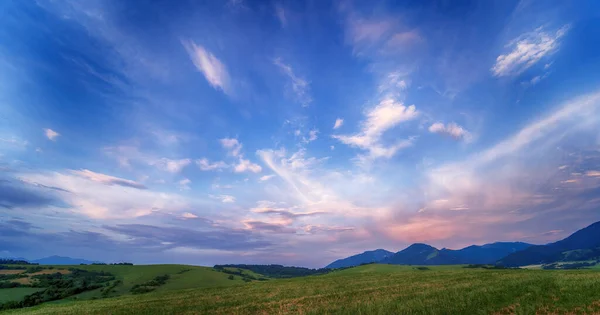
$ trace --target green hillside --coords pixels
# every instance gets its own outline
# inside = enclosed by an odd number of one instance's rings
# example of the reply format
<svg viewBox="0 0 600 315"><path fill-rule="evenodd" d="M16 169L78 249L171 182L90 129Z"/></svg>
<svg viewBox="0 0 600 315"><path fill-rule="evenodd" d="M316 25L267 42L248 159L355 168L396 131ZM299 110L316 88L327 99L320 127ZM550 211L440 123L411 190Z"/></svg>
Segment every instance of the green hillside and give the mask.
<svg viewBox="0 0 600 315"><path fill-rule="evenodd" d="M568 313L599 313L600 270L524 270L514 269L502 270L471 268L467 269L460 266L422 267L383 265L367 265L318 276L250 282L242 285L226 286L230 280L224 281L215 280L215 284L222 286L177 290L174 287L188 287L193 284L182 279L176 281L172 291L166 287L151 293L96 300L71 302L59 304L44 304L33 308L9 311L8 314L195 314L376 314L483 314L494 313L503 314ZM197 268L184 266L164 266L174 271L178 268ZM155 274L165 270L156 270L149 265L145 271L153 270ZM122 276L137 274L131 270ZM208 268L202 275L211 274Z"/></svg>
<svg viewBox="0 0 600 315"><path fill-rule="evenodd" d="M133 266L127 265L86 265L84 266L72 266L80 269L98 271L105 271L115 275L118 279L122 280L122 284L115 287L113 292L108 296L116 296L130 293L130 291L134 285L147 282L158 276L165 275L169 275L170 278L164 285L157 287L156 292L161 292L180 289L230 286L244 283L240 277L237 277L232 280L228 279L228 275L224 273L216 271L209 267L204 267L184 265L137 265ZM66 300L100 298L102 295L100 289L88 292L86 292L57 302L63 302Z"/></svg>

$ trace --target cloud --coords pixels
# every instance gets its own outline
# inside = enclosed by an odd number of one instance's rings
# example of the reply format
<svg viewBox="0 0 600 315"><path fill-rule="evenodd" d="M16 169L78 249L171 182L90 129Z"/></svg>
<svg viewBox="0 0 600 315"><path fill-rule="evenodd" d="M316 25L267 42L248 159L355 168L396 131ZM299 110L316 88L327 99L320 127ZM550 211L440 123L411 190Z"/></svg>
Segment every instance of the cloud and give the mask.
<svg viewBox="0 0 600 315"><path fill-rule="evenodd" d="M209 197L215 199L219 200L224 203L233 203L237 200L236 199L234 196L228 195L209 195Z"/></svg>
<svg viewBox="0 0 600 315"><path fill-rule="evenodd" d="M238 164L234 166L234 170L236 173L249 172L258 173L262 171L262 167L258 165L253 163L248 160L241 158Z"/></svg>
<svg viewBox="0 0 600 315"><path fill-rule="evenodd" d="M197 70L201 72L212 87L216 89L220 89L227 94L231 94L230 85L230 78L226 67L221 61L210 52L203 47L195 44L194 42L188 41L182 42Z"/></svg>
<svg viewBox="0 0 600 315"><path fill-rule="evenodd" d="M242 148L242 145L237 139L233 138L224 138L219 140L223 148L228 149L230 155L236 157L239 155Z"/></svg>
<svg viewBox="0 0 600 315"><path fill-rule="evenodd" d="M193 182L190 179L186 178L183 179L178 182L178 183L180 190L187 190L191 189L189 185Z"/></svg>
<svg viewBox="0 0 600 315"><path fill-rule="evenodd" d="M201 170L205 171L218 170L229 167L225 162L221 161L219 161L211 163L208 159L204 158L196 160L196 164L198 165Z"/></svg>
<svg viewBox="0 0 600 315"><path fill-rule="evenodd" d="M550 55L558 49L559 45L559 40L566 34L570 27L569 25L565 25L553 33L545 32L542 27L538 28L531 32L526 33L513 40L504 47L512 48L512 51L506 54L498 56L494 65L491 69L493 75L499 77L517 75L523 72L535 64L544 57Z"/></svg>
<svg viewBox="0 0 600 315"><path fill-rule="evenodd" d="M55 141L58 136L60 136L61 135L57 132L51 129L47 129L49 128L45 129L44 130L45 134L48 139L52 141Z"/></svg>
<svg viewBox="0 0 600 315"><path fill-rule="evenodd" d="M446 124L446 125L440 122L435 122L427 129L432 133L446 134L458 140L461 139L467 141L471 138L470 133L465 129L459 125L453 122Z"/></svg>
<svg viewBox="0 0 600 315"><path fill-rule="evenodd" d="M400 50L404 50L415 45L417 43L423 41L423 39L417 31L413 30L414 31L398 32L396 33L389 38L385 44L384 49L387 52L396 52Z"/></svg>
<svg viewBox="0 0 600 315"><path fill-rule="evenodd" d="M366 118L361 124L361 130L357 134L351 135L334 135L333 138L337 139L342 143L368 151L370 158L378 158L382 157L389 158L393 156L398 150L412 145L412 139L403 140L390 145L385 145L381 143L383 134L394 127L403 122L409 121L417 117L418 113L414 105L407 106L393 99L387 98L365 113Z"/></svg>
<svg viewBox="0 0 600 315"><path fill-rule="evenodd" d="M146 189L148 188L144 185L135 181L124 179L103 174L94 172L86 169L75 171L77 170L70 171L74 174L92 181L98 182L107 185L115 185L134 188L139 189Z"/></svg>
<svg viewBox="0 0 600 315"><path fill-rule="evenodd" d="M569 169L587 169L590 173L589 167L600 160L600 154L586 149L586 139L595 138L600 117L600 93L593 93L570 100L491 147L471 155L463 161L445 164L428 170L423 185L424 205L414 206L425 210L421 213L431 213L427 218L440 227L440 233L431 237L445 238L465 232L459 227L466 218L473 228L477 225L478 232L489 236L492 232L483 230L492 226L499 228L512 229L525 226L526 222L537 221L541 230L550 222L546 218L562 217L566 213L578 212L580 218L589 217L599 202L597 198L600 186L593 179L580 177L583 171L576 176L570 171L566 171L564 165L569 165ZM417 232L420 228L420 221L411 223ZM401 229L393 229L393 233L407 232Z"/></svg>
<svg viewBox="0 0 600 315"><path fill-rule="evenodd" d="M260 248L264 248L271 245L270 242L262 240L258 236L247 230L238 230L221 227L204 227L200 230L194 230L180 227L168 226L160 226L140 224L120 224L115 226L104 226L105 229L124 235L128 236L140 243L157 246L161 244L168 244L161 246L165 248L187 247L194 248L202 248L243 251Z"/></svg>
<svg viewBox="0 0 600 315"><path fill-rule="evenodd" d="M310 95L310 91L309 82L302 78L296 76L292 68L288 65L283 63L279 57L274 60L274 64L279 67L282 72L289 77L292 86L292 90L295 95L296 101L300 103L303 107L307 107L312 102L312 98Z"/></svg>
<svg viewBox="0 0 600 315"><path fill-rule="evenodd" d="M356 229L353 227L339 227L333 226L313 225L308 225L304 227L304 231L307 233L311 234L324 233L337 233L341 232L352 231Z"/></svg>
<svg viewBox="0 0 600 315"><path fill-rule="evenodd" d="M285 28L287 25L287 20L286 16L285 11L281 4L276 4L275 9L275 13L282 27Z"/></svg>
<svg viewBox="0 0 600 315"><path fill-rule="evenodd" d="M35 183L27 181L2 179L0 177L0 209L5 208L9 209L18 208L36 208L61 203L61 199L55 193L60 191L51 186L39 185Z"/></svg>
<svg viewBox="0 0 600 315"><path fill-rule="evenodd" d="M296 230L287 226L282 224L278 224L270 223L259 221L244 221L243 223L245 224L247 229L250 230L265 232L275 233L288 234L292 234L296 233Z"/></svg>
<svg viewBox="0 0 600 315"><path fill-rule="evenodd" d="M25 147L28 145L28 141L22 140L15 137L10 137L12 138L0 138L0 143L5 143L19 147Z"/></svg>
<svg viewBox="0 0 600 315"><path fill-rule="evenodd" d="M361 18L355 18L349 17L347 25L348 27L347 32L347 36L350 42L354 47L354 53L360 53L365 50L378 43L383 39L388 37L397 24L391 19L374 19L370 20Z"/></svg>
<svg viewBox="0 0 600 315"><path fill-rule="evenodd" d="M24 173L19 176L28 183L35 183L41 187L55 187L52 191L61 201L63 207L69 206L69 213L94 219L128 219L144 217L153 213L164 212L178 213L189 210L193 206L204 206L210 202L186 197L175 194L135 188L130 185L120 185L114 184L114 179L88 174L79 174L72 171L54 172ZM43 208L39 211L48 211ZM112 185L106 183L113 183Z"/></svg>
<svg viewBox="0 0 600 315"><path fill-rule="evenodd" d="M590 170L585 173L586 176L591 177L600 177L600 171L594 170Z"/></svg>
<svg viewBox="0 0 600 315"><path fill-rule="evenodd" d="M162 158L157 161L154 161L149 164L154 165L158 168L164 171L166 171L172 173L178 173L184 168L191 163L191 159L185 158L187 159L183 159L175 160L164 158Z"/></svg>
<svg viewBox="0 0 600 315"><path fill-rule="evenodd" d="M309 143L317 139L318 137L317 135L319 131L315 129L311 130L310 130L308 134L308 138L304 138L303 136L303 142L305 143Z"/></svg>
<svg viewBox="0 0 600 315"><path fill-rule="evenodd" d="M337 129L341 127L343 124L344 123L344 119L340 118L337 118L334 124L333 129Z"/></svg>
<svg viewBox="0 0 600 315"><path fill-rule="evenodd" d="M182 218L187 219L194 219L198 218L198 216L194 214L189 212L186 212L182 214Z"/></svg>
<svg viewBox="0 0 600 315"><path fill-rule="evenodd" d="M276 176L277 175L267 175L260 177L259 180L260 181L262 182L267 181Z"/></svg>

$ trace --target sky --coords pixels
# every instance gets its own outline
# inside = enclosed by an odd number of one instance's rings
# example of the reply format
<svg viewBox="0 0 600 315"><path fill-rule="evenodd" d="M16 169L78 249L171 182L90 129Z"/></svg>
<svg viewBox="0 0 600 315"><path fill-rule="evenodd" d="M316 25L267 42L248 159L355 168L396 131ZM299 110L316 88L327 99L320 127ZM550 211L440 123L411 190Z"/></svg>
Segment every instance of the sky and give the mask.
<svg viewBox="0 0 600 315"><path fill-rule="evenodd" d="M600 219L600 12L599 1L253 1L247 0L213 1L11 0L0 2L0 256L32 259L58 255L110 262L212 264L225 263L278 264L321 267L338 258L377 248L398 251L415 242L453 249L499 241L518 241L543 244L563 238Z"/></svg>

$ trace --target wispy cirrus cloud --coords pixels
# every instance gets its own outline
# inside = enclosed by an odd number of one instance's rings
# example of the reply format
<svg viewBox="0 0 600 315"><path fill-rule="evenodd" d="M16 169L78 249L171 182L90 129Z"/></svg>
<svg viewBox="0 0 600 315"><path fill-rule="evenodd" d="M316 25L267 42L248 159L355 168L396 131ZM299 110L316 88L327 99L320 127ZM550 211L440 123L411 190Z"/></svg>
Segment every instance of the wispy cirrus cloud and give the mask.
<svg viewBox="0 0 600 315"><path fill-rule="evenodd" d="M276 176L272 174L273 175L265 175L259 178L259 181L263 182L266 181L270 180L272 178Z"/></svg>
<svg viewBox="0 0 600 315"><path fill-rule="evenodd" d="M508 43L505 47L513 49L509 53L498 56L494 65L491 69L493 75L499 77L517 75L528 69L543 58L550 55L557 50L560 44L560 40L569 31L570 25L566 25L553 32L547 32L541 27L538 28L531 32L525 33Z"/></svg>
<svg viewBox="0 0 600 315"><path fill-rule="evenodd" d="M284 63L279 57L274 60L274 64L290 79L292 92L295 94L295 100L299 103L304 107L309 106L312 101L312 98L310 94L310 85L307 80L296 75L290 65Z"/></svg>
<svg viewBox="0 0 600 315"><path fill-rule="evenodd" d="M382 137L385 132L393 128L401 123L415 119L418 115L415 105L405 106L404 104L393 99L384 99L378 104L365 112L365 119L361 124L361 128L358 133L351 135L333 135L334 138L347 145L359 148L368 152L369 158L390 158L399 150L412 145L412 139L407 139L384 145Z"/></svg>
<svg viewBox="0 0 600 315"><path fill-rule="evenodd" d="M104 174L95 172L85 169L81 170L71 172L74 174L90 180L108 185L117 185L121 186L134 188L139 189L147 189L146 186L138 182L126 179L124 179Z"/></svg>
<svg viewBox="0 0 600 315"><path fill-rule="evenodd" d="M197 70L201 72L212 87L216 89L220 89L227 94L231 94L231 80L226 67L220 60L202 46L198 45L191 41L183 41L182 43L190 57Z"/></svg>

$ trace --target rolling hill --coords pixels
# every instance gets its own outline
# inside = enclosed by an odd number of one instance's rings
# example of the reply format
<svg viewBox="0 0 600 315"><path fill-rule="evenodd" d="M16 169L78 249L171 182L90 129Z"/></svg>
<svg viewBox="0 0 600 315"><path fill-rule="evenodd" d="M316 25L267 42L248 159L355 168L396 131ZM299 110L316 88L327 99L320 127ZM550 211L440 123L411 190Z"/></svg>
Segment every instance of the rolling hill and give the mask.
<svg viewBox="0 0 600 315"><path fill-rule="evenodd" d="M565 261L580 261L600 259L600 221L589 226L574 233L570 236L560 241L544 245L540 245L532 246L526 249L509 255L499 260L498 264L510 267L543 264Z"/></svg>
<svg viewBox="0 0 600 315"><path fill-rule="evenodd" d="M394 254L395 253L382 249L377 249L372 251L366 251L360 254L355 255L345 258L337 260L326 266L325 268L335 269L336 268L350 267L357 266L363 264L375 262L379 262L385 259Z"/></svg>

